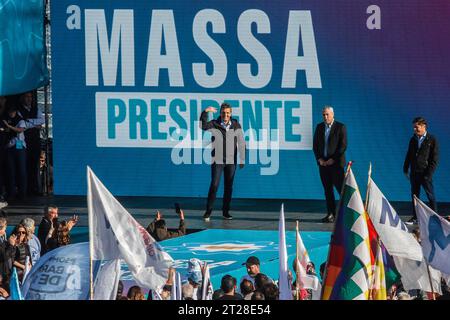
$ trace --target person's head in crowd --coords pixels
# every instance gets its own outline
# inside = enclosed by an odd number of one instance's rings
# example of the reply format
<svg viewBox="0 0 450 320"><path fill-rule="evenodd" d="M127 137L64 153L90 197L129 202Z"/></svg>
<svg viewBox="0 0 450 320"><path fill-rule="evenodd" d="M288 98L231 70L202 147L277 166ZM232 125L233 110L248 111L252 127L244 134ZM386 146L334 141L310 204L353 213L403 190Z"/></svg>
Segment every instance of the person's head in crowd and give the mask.
<svg viewBox="0 0 450 320"><path fill-rule="evenodd" d="M221 287L220 287L223 291L225 295L229 295L233 296L235 292L236 286L236 279L230 275L224 275L226 276L222 277L221 283Z"/></svg>
<svg viewBox="0 0 450 320"><path fill-rule="evenodd" d="M116 300L131 300L126 296L121 296Z"/></svg>
<svg viewBox="0 0 450 320"><path fill-rule="evenodd" d="M193 258L188 261L188 276L187 274L188 282L195 288L197 288L200 284L202 280L201 262L199 259Z"/></svg>
<svg viewBox="0 0 450 320"><path fill-rule="evenodd" d="M406 292L400 292L399 294L398 292L397 299L400 300L412 300L411 296Z"/></svg>
<svg viewBox="0 0 450 320"><path fill-rule="evenodd" d="M32 92L27 92L25 93L20 96L21 102L24 106L31 107L33 100L33 96Z"/></svg>
<svg viewBox="0 0 450 320"><path fill-rule="evenodd" d="M171 296L172 286L173 285L165 284L162 289L161 296L162 299L165 300L170 300Z"/></svg>
<svg viewBox="0 0 450 320"><path fill-rule="evenodd" d="M223 296L224 294L223 290L219 288L220 289L218 289L214 291L212 296L212 300L217 300Z"/></svg>
<svg viewBox="0 0 450 320"><path fill-rule="evenodd" d="M35 221L31 218L25 218L21 220L20 224L22 224L26 229L28 233L28 238L31 239L33 234L35 233Z"/></svg>
<svg viewBox="0 0 450 320"><path fill-rule="evenodd" d="M58 207L54 205L50 205L46 207L44 214L47 219L51 221L58 218Z"/></svg>
<svg viewBox="0 0 450 320"><path fill-rule="evenodd" d="M319 269L321 279L323 280L325 272L326 264L326 262L323 262L320 266L320 271Z"/></svg>
<svg viewBox="0 0 450 320"><path fill-rule="evenodd" d="M255 290L262 291L263 288L266 283L270 283L271 281L268 276L262 273L260 273L256 275L255 280Z"/></svg>
<svg viewBox="0 0 450 320"><path fill-rule="evenodd" d="M185 300L193 299L194 292L194 288L191 286L182 286L182 295Z"/></svg>
<svg viewBox="0 0 450 320"><path fill-rule="evenodd" d="M201 283L202 277L201 273L197 272L192 272L188 274L188 282L193 286L191 287L195 288L199 287Z"/></svg>
<svg viewBox="0 0 450 320"><path fill-rule="evenodd" d="M310 275L316 275L315 264L311 261L307 264L306 269L306 273Z"/></svg>
<svg viewBox="0 0 450 320"><path fill-rule="evenodd" d="M124 286L122 281L120 280L119 279L118 286L116 296L116 300L119 300L120 297L122 297Z"/></svg>
<svg viewBox="0 0 450 320"><path fill-rule="evenodd" d="M265 298L264 294L260 291L254 291L253 296L252 294L251 300L265 300Z"/></svg>
<svg viewBox="0 0 450 320"><path fill-rule="evenodd" d="M262 291L264 294L265 300L278 300L279 298L279 290L277 286L272 282L270 282L265 284L264 283L263 291Z"/></svg>
<svg viewBox="0 0 450 320"><path fill-rule="evenodd" d="M418 241L420 244L421 242L420 235L420 231L419 227L416 227L412 232L413 235L417 242Z"/></svg>
<svg viewBox="0 0 450 320"><path fill-rule="evenodd" d="M145 297L140 287L138 286L132 286L128 291L127 296L129 300L145 300Z"/></svg>
<svg viewBox="0 0 450 320"><path fill-rule="evenodd" d="M249 280L247 279L245 279L241 282L240 287L240 291L244 297L250 294L255 290L254 287L253 283Z"/></svg>
<svg viewBox="0 0 450 320"><path fill-rule="evenodd" d="M160 229L167 229L166 222L164 219L159 219L161 220L157 220L155 223L155 228Z"/></svg>
<svg viewBox="0 0 450 320"><path fill-rule="evenodd" d="M17 238L16 243L16 245L26 244L27 243L29 239L28 237L28 233L26 229L22 224L18 224L15 228L13 232L14 236L15 234Z"/></svg>
<svg viewBox="0 0 450 320"><path fill-rule="evenodd" d="M246 267L248 275L255 279L256 275L260 273L260 263L259 259L255 256L250 256L246 261Z"/></svg>
<svg viewBox="0 0 450 320"><path fill-rule="evenodd" d="M0 238L6 238L6 235L7 221L6 217L2 215L0 215Z"/></svg>

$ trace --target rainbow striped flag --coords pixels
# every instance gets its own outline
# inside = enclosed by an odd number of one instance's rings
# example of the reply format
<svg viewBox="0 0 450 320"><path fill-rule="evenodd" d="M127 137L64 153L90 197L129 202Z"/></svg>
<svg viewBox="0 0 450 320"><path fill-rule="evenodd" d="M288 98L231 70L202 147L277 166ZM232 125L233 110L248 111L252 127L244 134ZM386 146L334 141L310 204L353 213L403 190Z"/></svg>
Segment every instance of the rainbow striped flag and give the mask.
<svg viewBox="0 0 450 320"><path fill-rule="evenodd" d="M372 281L372 266L374 258L371 248L367 221L367 217L357 184L351 168L349 168L346 175L334 231L330 245L330 249L324 282L322 296L322 300L365 300L369 299L369 291Z"/></svg>

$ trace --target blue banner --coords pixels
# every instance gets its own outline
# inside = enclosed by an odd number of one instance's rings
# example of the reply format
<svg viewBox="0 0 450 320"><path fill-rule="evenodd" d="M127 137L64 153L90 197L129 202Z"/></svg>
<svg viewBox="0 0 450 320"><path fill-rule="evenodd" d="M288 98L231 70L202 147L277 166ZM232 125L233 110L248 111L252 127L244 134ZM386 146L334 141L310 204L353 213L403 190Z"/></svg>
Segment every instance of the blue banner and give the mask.
<svg viewBox="0 0 450 320"><path fill-rule="evenodd" d="M198 121L202 110L209 106L217 107L225 100L233 106L233 116L242 123L248 148L245 168L236 173L233 197L245 198L323 199L323 190L312 148L312 137L315 126L322 121L321 111L324 105L333 105L337 120L346 124L348 133L347 159L354 160L353 170L361 188L366 185L369 162L373 164L372 174L389 200L410 200L410 184L401 171L409 139L413 133L411 121L416 115L428 119L429 131L439 139L441 155L450 154L449 129L446 109L449 100L450 44L445 37L450 30L450 4L444 0L412 0L406 5L391 1L381 0L375 5L370 1L283 0L278 2L256 0L234 1L114 1L60 0L52 3L52 42L55 194L83 195L86 191L85 168L89 164L114 195L206 197L210 181L208 135L199 129ZM436 194L439 201L450 201L450 163L442 160L434 177Z"/></svg>
<svg viewBox="0 0 450 320"><path fill-rule="evenodd" d="M44 1L0 0L0 96L16 94L21 93L42 87L48 84L49 77L46 60L46 53L44 31Z"/></svg>

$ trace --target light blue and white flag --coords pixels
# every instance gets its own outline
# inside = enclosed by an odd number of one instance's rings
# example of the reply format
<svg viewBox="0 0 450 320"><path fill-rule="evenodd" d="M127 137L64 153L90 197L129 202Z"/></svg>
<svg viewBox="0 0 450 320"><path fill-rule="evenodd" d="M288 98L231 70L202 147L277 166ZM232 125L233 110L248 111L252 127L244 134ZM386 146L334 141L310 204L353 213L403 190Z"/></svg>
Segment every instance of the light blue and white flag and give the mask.
<svg viewBox="0 0 450 320"><path fill-rule="evenodd" d="M281 300L291 300L293 299L291 287L289 281L288 273L287 256L286 238L285 231L284 205L282 204L280 213L279 224L279 293L280 291L279 298Z"/></svg>
<svg viewBox="0 0 450 320"><path fill-rule="evenodd" d="M114 260L110 260L101 265L96 277L94 285L94 293L93 300L114 300L116 299L119 282L121 274L120 259L116 259Z"/></svg>
<svg viewBox="0 0 450 320"><path fill-rule="evenodd" d="M382 242L391 256L422 262L422 252L419 244L413 236L408 230L407 226L404 224L395 210L371 178L369 178L368 193L368 201L367 212Z"/></svg>
<svg viewBox="0 0 450 320"><path fill-rule="evenodd" d="M48 252L43 256L39 260L31 269L22 286L22 292L25 300L89 300L90 282L89 243L85 242L60 247ZM94 263L93 268L95 278L100 263Z"/></svg>
<svg viewBox="0 0 450 320"><path fill-rule="evenodd" d="M437 214L416 197L414 197L416 212L419 224L422 249L424 257L428 264L438 270L445 274L450 274L450 223L442 217Z"/></svg>
<svg viewBox="0 0 450 320"><path fill-rule="evenodd" d="M88 190L88 204L89 228L91 251L94 260L109 260L122 258L125 261L137 284L142 287L152 289L163 286L167 280L169 267L173 265L173 259L132 216L115 198L96 176L88 166L87 170Z"/></svg>
<svg viewBox="0 0 450 320"><path fill-rule="evenodd" d="M16 267L13 267L13 269L10 281L10 300L24 300L21 290L21 289L17 273Z"/></svg>

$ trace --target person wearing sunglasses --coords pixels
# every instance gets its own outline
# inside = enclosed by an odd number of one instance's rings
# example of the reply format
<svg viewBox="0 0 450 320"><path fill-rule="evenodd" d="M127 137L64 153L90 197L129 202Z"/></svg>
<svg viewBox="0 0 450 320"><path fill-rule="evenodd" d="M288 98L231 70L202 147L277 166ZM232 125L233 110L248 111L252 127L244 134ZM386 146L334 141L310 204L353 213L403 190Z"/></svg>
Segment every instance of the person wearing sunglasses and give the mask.
<svg viewBox="0 0 450 320"><path fill-rule="evenodd" d="M17 273L18 275L19 281L22 281L26 268L27 260L28 256L29 270L31 267L31 260L32 262L30 248L28 244L29 236L28 238L28 233L25 227L21 223L14 228L13 234L17 237L16 242L16 247L15 256L13 264L17 269Z"/></svg>

